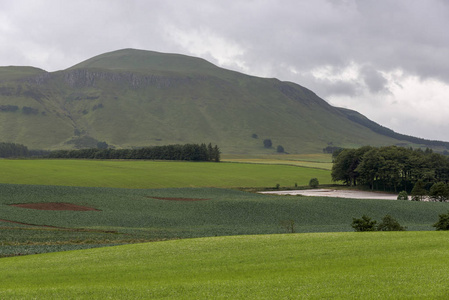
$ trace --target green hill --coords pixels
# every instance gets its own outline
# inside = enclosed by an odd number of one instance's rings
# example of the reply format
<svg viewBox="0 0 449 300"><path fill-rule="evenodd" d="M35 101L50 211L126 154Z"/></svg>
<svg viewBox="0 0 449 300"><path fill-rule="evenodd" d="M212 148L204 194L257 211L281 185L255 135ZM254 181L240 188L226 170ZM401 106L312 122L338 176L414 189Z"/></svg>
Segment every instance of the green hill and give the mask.
<svg viewBox="0 0 449 300"><path fill-rule="evenodd" d="M140 50L126 49L108 53L94 57L65 70L50 73L39 69L24 67L0 67L0 141L24 144L32 149L53 149L95 147L99 140L117 148L186 143L216 143L224 153L274 153L278 144L282 145L287 153L308 153L319 152L328 145L344 147L355 147L368 144L377 146L396 144L430 144L426 140L411 141L377 130L329 104L307 89L296 84L275 79L259 78L220 68L202 59L176 54L167 54ZM263 139L272 139L273 149L264 149Z"/></svg>

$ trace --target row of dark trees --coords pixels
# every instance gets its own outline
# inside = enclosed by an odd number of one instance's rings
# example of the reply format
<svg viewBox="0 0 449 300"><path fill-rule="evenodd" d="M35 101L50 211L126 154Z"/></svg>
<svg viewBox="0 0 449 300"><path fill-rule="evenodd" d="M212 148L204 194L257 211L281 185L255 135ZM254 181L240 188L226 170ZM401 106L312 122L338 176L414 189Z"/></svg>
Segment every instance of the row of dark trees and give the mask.
<svg viewBox="0 0 449 300"><path fill-rule="evenodd" d="M54 158L87 159L138 159L161 160L176 160L199 161L207 161L220 162L220 151L217 145L195 144L173 145L146 147L131 149L105 149L97 148L72 150L39 151L29 150L25 145L10 143L0 143L0 157L8 158L9 157L31 157Z"/></svg>
<svg viewBox="0 0 449 300"><path fill-rule="evenodd" d="M343 149L334 153L334 163L332 169L332 177L333 181L343 181L345 184L353 186L358 185L365 185L374 190L386 190L393 191L404 190L410 193L417 182L421 189L429 191L432 186L437 183L447 184L449 181L449 158L443 155L435 153L430 149L423 150L391 146L378 148L369 146L365 146L358 149Z"/></svg>
<svg viewBox="0 0 449 300"><path fill-rule="evenodd" d="M6 158L13 157L28 157L29 155L29 151L27 147L21 144L9 143L0 142L0 157Z"/></svg>
<svg viewBox="0 0 449 300"><path fill-rule="evenodd" d="M195 144L173 145L145 147L134 149L97 149L63 150L51 151L48 156L50 158L71 158L94 159L138 159L161 160L175 160L198 161L209 161L220 162L220 151L217 145L213 146L210 144L208 145L204 144Z"/></svg>

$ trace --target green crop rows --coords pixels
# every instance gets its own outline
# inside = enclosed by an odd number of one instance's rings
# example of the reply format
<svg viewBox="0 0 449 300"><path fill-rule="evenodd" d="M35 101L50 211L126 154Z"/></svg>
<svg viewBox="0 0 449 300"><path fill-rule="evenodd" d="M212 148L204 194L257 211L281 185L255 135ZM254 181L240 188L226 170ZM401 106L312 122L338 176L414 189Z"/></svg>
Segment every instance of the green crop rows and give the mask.
<svg viewBox="0 0 449 300"><path fill-rule="evenodd" d="M388 213L411 230L432 230L431 224L437 221L438 215L449 210L449 203L431 203L402 201L299 197L293 196L273 196L248 193L234 190L210 188L137 189L95 188L54 186L0 184L0 219L34 225L23 225L7 222L0 222L0 240L4 246L0 247L1 255L11 255L15 253L34 253L42 252L50 246L67 249L75 249L97 245L112 245L133 242L213 236L285 233L282 222L286 220L293 220L296 232L319 232L352 231L351 224L353 218L366 214L378 220ZM46 202L57 202L70 203L95 208L100 211L48 211L16 207L10 204L35 203ZM166 200L160 198L179 198L184 201ZM23 252L27 244L30 250Z"/></svg>

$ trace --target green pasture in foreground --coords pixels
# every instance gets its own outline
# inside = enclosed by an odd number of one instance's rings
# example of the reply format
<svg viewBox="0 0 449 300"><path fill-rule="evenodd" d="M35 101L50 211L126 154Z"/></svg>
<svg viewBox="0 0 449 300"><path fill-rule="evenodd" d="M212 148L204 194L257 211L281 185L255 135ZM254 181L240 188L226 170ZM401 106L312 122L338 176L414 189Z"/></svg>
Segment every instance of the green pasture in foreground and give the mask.
<svg viewBox="0 0 449 300"><path fill-rule="evenodd" d="M449 295L448 281L449 277L449 236L447 232L368 232L364 233L323 233L221 237L179 240L37 255L1 259L0 270L0 298L10 299L167 299L319 299L447 299Z"/></svg>
<svg viewBox="0 0 449 300"><path fill-rule="evenodd" d="M308 185L310 178L317 178L322 185L331 183L330 171L312 168L299 167L284 165L269 165L238 163L180 162L168 161L127 161L93 160L9 160L1 159L0 164L0 183L77 186L100 187L143 188L192 187L273 187L277 184L283 186Z"/></svg>
<svg viewBox="0 0 449 300"><path fill-rule="evenodd" d="M286 233L287 229L281 225L284 221L293 220L296 232L323 232L352 231L351 224L353 217L358 218L365 214L379 221L387 214L391 215L410 230L435 230L432 226L438 219L439 214L446 213L449 209L449 203L400 201L396 200L345 199L339 198L289 196L279 196L256 194L226 189L206 188L132 189L0 184L0 219L35 225L34 226L0 221L0 256L37 253L155 240L169 239L236 235ZM9 204L37 203L56 202L70 203L95 208L100 211L47 211L16 207Z"/></svg>

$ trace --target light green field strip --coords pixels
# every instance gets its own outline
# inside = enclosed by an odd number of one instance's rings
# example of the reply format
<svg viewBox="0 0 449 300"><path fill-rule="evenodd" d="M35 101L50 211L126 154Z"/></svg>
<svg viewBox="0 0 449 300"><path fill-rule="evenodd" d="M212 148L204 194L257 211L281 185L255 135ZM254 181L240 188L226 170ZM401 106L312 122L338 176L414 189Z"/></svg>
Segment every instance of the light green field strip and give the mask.
<svg viewBox="0 0 449 300"><path fill-rule="evenodd" d="M449 277L449 236L447 232L371 232L367 233L332 233L223 237L181 240L132 245L0 259L0 298L7 299L209 299L447 299L449 295L448 281Z"/></svg>
<svg viewBox="0 0 449 300"><path fill-rule="evenodd" d="M316 168L328 170L332 170L332 158L330 154L275 154L271 155L254 155L249 157L241 155L223 155L222 161L229 162L251 163L264 164L271 164L288 165L305 167L310 168Z"/></svg>
<svg viewBox="0 0 449 300"><path fill-rule="evenodd" d="M300 160L278 160L274 159L270 160L266 159L223 159L222 161L228 162L245 163L263 164L280 165L287 165L304 167L309 168L315 168L327 170L331 170L332 168L332 163L322 162L298 161Z"/></svg>
<svg viewBox="0 0 449 300"><path fill-rule="evenodd" d="M273 187L277 184L284 186L307 185L311 178L318 178L321 184L331 183L330 171L317 169L282 165L268 165L233 163L176 162L166 161L118 161L96 160L2 160L0 162L0 183L78 186L97 187L146 188L191 187Z"/></svg>

